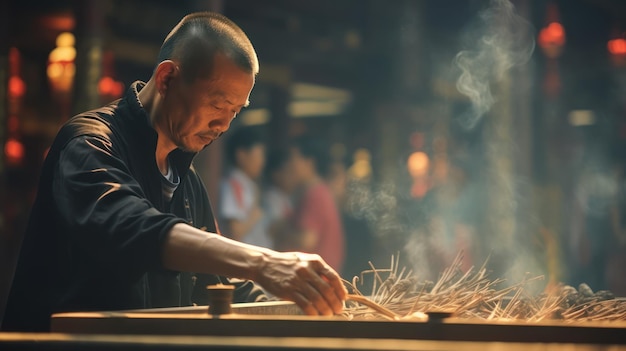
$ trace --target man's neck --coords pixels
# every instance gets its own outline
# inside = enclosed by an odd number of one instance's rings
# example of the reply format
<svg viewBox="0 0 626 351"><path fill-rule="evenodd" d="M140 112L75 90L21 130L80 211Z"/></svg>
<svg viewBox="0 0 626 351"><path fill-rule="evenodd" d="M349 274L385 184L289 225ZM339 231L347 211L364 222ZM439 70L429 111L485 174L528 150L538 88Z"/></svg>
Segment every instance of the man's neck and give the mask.
<svg viewBox="0 0 626 351"><path fill-rule="evenodd" d="M151 124L157 133L158 136L155 154L156 162L159 169L162 174L166 174L169 167L167 157L176 147L165 135L158 122L159 120L160 108L160 97L153 80L151 79L146 84L138 93L138 99L146 112L149 115Z"/></svg>
<svg viewBox="0 0 626 351"><path fill-rule="evenodd" d="M170 152L174 150L177 147L164 137L163 138L163 133L159 132L159 128L155 126L155 131L156 129L158 137L157 141L157 145L155 153L156 162L159 169L162 174L166 174L168 170L169 166L168 161L168 156Z"/></svg>

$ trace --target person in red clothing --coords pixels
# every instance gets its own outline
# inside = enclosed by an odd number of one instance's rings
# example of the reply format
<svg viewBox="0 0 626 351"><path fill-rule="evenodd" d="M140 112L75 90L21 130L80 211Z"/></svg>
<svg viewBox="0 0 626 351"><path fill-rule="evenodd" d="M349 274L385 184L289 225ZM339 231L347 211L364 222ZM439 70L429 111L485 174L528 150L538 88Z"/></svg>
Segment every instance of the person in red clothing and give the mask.
<svg viewBox="0 0 626 351"><path fill-rule="evenodd" d="M328 149L323 141L309 136L301 136L293 141L290 148L290 156L289 165L291 173L298 188L295 204L293 223L296 229L287 240L287 245L303 251L319 254L332 268L340 271L344 261L344 234L340 214L333 195L329 187L324 181L324 176L328 171L330 158Z"/></svg>

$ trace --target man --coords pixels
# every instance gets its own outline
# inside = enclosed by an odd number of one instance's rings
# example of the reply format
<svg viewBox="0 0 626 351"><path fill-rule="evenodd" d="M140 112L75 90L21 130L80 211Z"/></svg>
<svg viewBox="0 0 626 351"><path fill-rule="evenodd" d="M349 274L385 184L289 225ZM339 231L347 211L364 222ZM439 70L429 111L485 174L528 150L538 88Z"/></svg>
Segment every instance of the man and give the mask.
<svg viewBox="0 0 626 351"><path fill-rule="evenodd" d="M251 127L247 127L237 130L229 139L227 145L227 156L233 167L228 176L222 181L220 201L220 216L223 221L222 229L232 238L246 243L269 248L273 248L272 243L267 233L267 222L261 209L260 198L260 190L256 180L261 176L265 163L265 147L262 135L256 130Z"/></svg>
<svg viewBox="0 0 626 351"><path fill-rule="evenodd" d="M123 98L100 109L81 114L71 119L60 131L51 147L43 168L38 191L22 248L3 323L4 330L48 330L50 314L61 311L126 309L190 304L191 276L176 272L194 272L255 280L275 296L295 301L306 313L327 315L340 312L346 293L337 274L319 257L294 253L282 253L237 242L218 235L205 189L190 164L194 156L228 129L233 118L246 105L258 71L257 57L251 44L241 29L220 14L196 13L185 17L168 35L160 51L157 66L148 82L134 82Z"/></svg>
<svg viewBox="0 0 626 351"><path fill-rule="evenodd" d="M294 216L295 234L295 245L291 248L318 254L336 270L340 272L344 259L344 236L339 211L330 188L324 183L324 178L328 173L330 161L330 156L325 143L318 139L306 135L295 139L290 149L290 163L291 173L300 189Z"/></svg>

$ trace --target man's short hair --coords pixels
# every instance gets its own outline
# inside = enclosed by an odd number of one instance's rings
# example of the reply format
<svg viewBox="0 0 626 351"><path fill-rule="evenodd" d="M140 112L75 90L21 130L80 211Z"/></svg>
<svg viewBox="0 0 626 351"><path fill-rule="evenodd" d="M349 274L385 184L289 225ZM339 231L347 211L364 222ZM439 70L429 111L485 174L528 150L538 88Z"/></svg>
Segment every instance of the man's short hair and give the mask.
<svg viewBox="0 0 626 351"><path fill-rule="evenodd" d="M238 167L236 157L237 151L242 150L248 151L257 145L265 145L265 139L263 133L259 130L253 127L243 127L234 131L228 139L226 145L226 151L228 160L234 165Z"/></svg>
<svg viewBox="0 0 626 351"><path fill-rule="evenodd" d="M157 65L166 60L175 60L179 62L184 79L189 82L197 78L206 78L210 77L214 55L220 53L233 60L239 67L248 72L257 75L259 68L257 55L250 41L244 32L233 22L221 14L206 12L199 12L187 15L173 28L164 41L159 52Z"/></svg>
<svg viewBox="0 0 626 351"><path fill-rule="evenodd" d="M330 150L326 141L320 138L315 137L311 135L302 135L295 138L290 143L291 147L297 149L305 158L314 160L316 170L320 176L325 177L328 175L329 171L331 158L330 155Z"/></svg>

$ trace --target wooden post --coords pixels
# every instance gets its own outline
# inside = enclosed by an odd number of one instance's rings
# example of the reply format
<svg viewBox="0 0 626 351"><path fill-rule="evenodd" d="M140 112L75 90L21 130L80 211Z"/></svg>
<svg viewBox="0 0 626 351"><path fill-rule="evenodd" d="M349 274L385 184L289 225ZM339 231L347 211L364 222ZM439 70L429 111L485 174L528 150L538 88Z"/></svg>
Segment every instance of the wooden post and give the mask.
<svg viewBox="0 0 626 351"><path fill-rule="evenodd" d="M100 100L98 86L102 71L103 41L103 33L102 31L105 13L103 7L105 2L94 0L86 0L77 2L76 9L76 40L77 38L76 74L74 84L73 114L77 114L100 106ZM70 116L64 116L65 119Z"/></svg>
<svg viewBox="0 0 626 351"><path fill-rule="evenodd" d="M14 233L8 229L9 226L5 217L7 202L7 194L6 173L4 155L4 147L6 140L7 133L8 109L8 73L9 65L8 61L9 47L9 40L8 36L9 30L9 1L4 1L0 7L0 324L1 326L15 265L16 249L12 244Z"/></svg>

